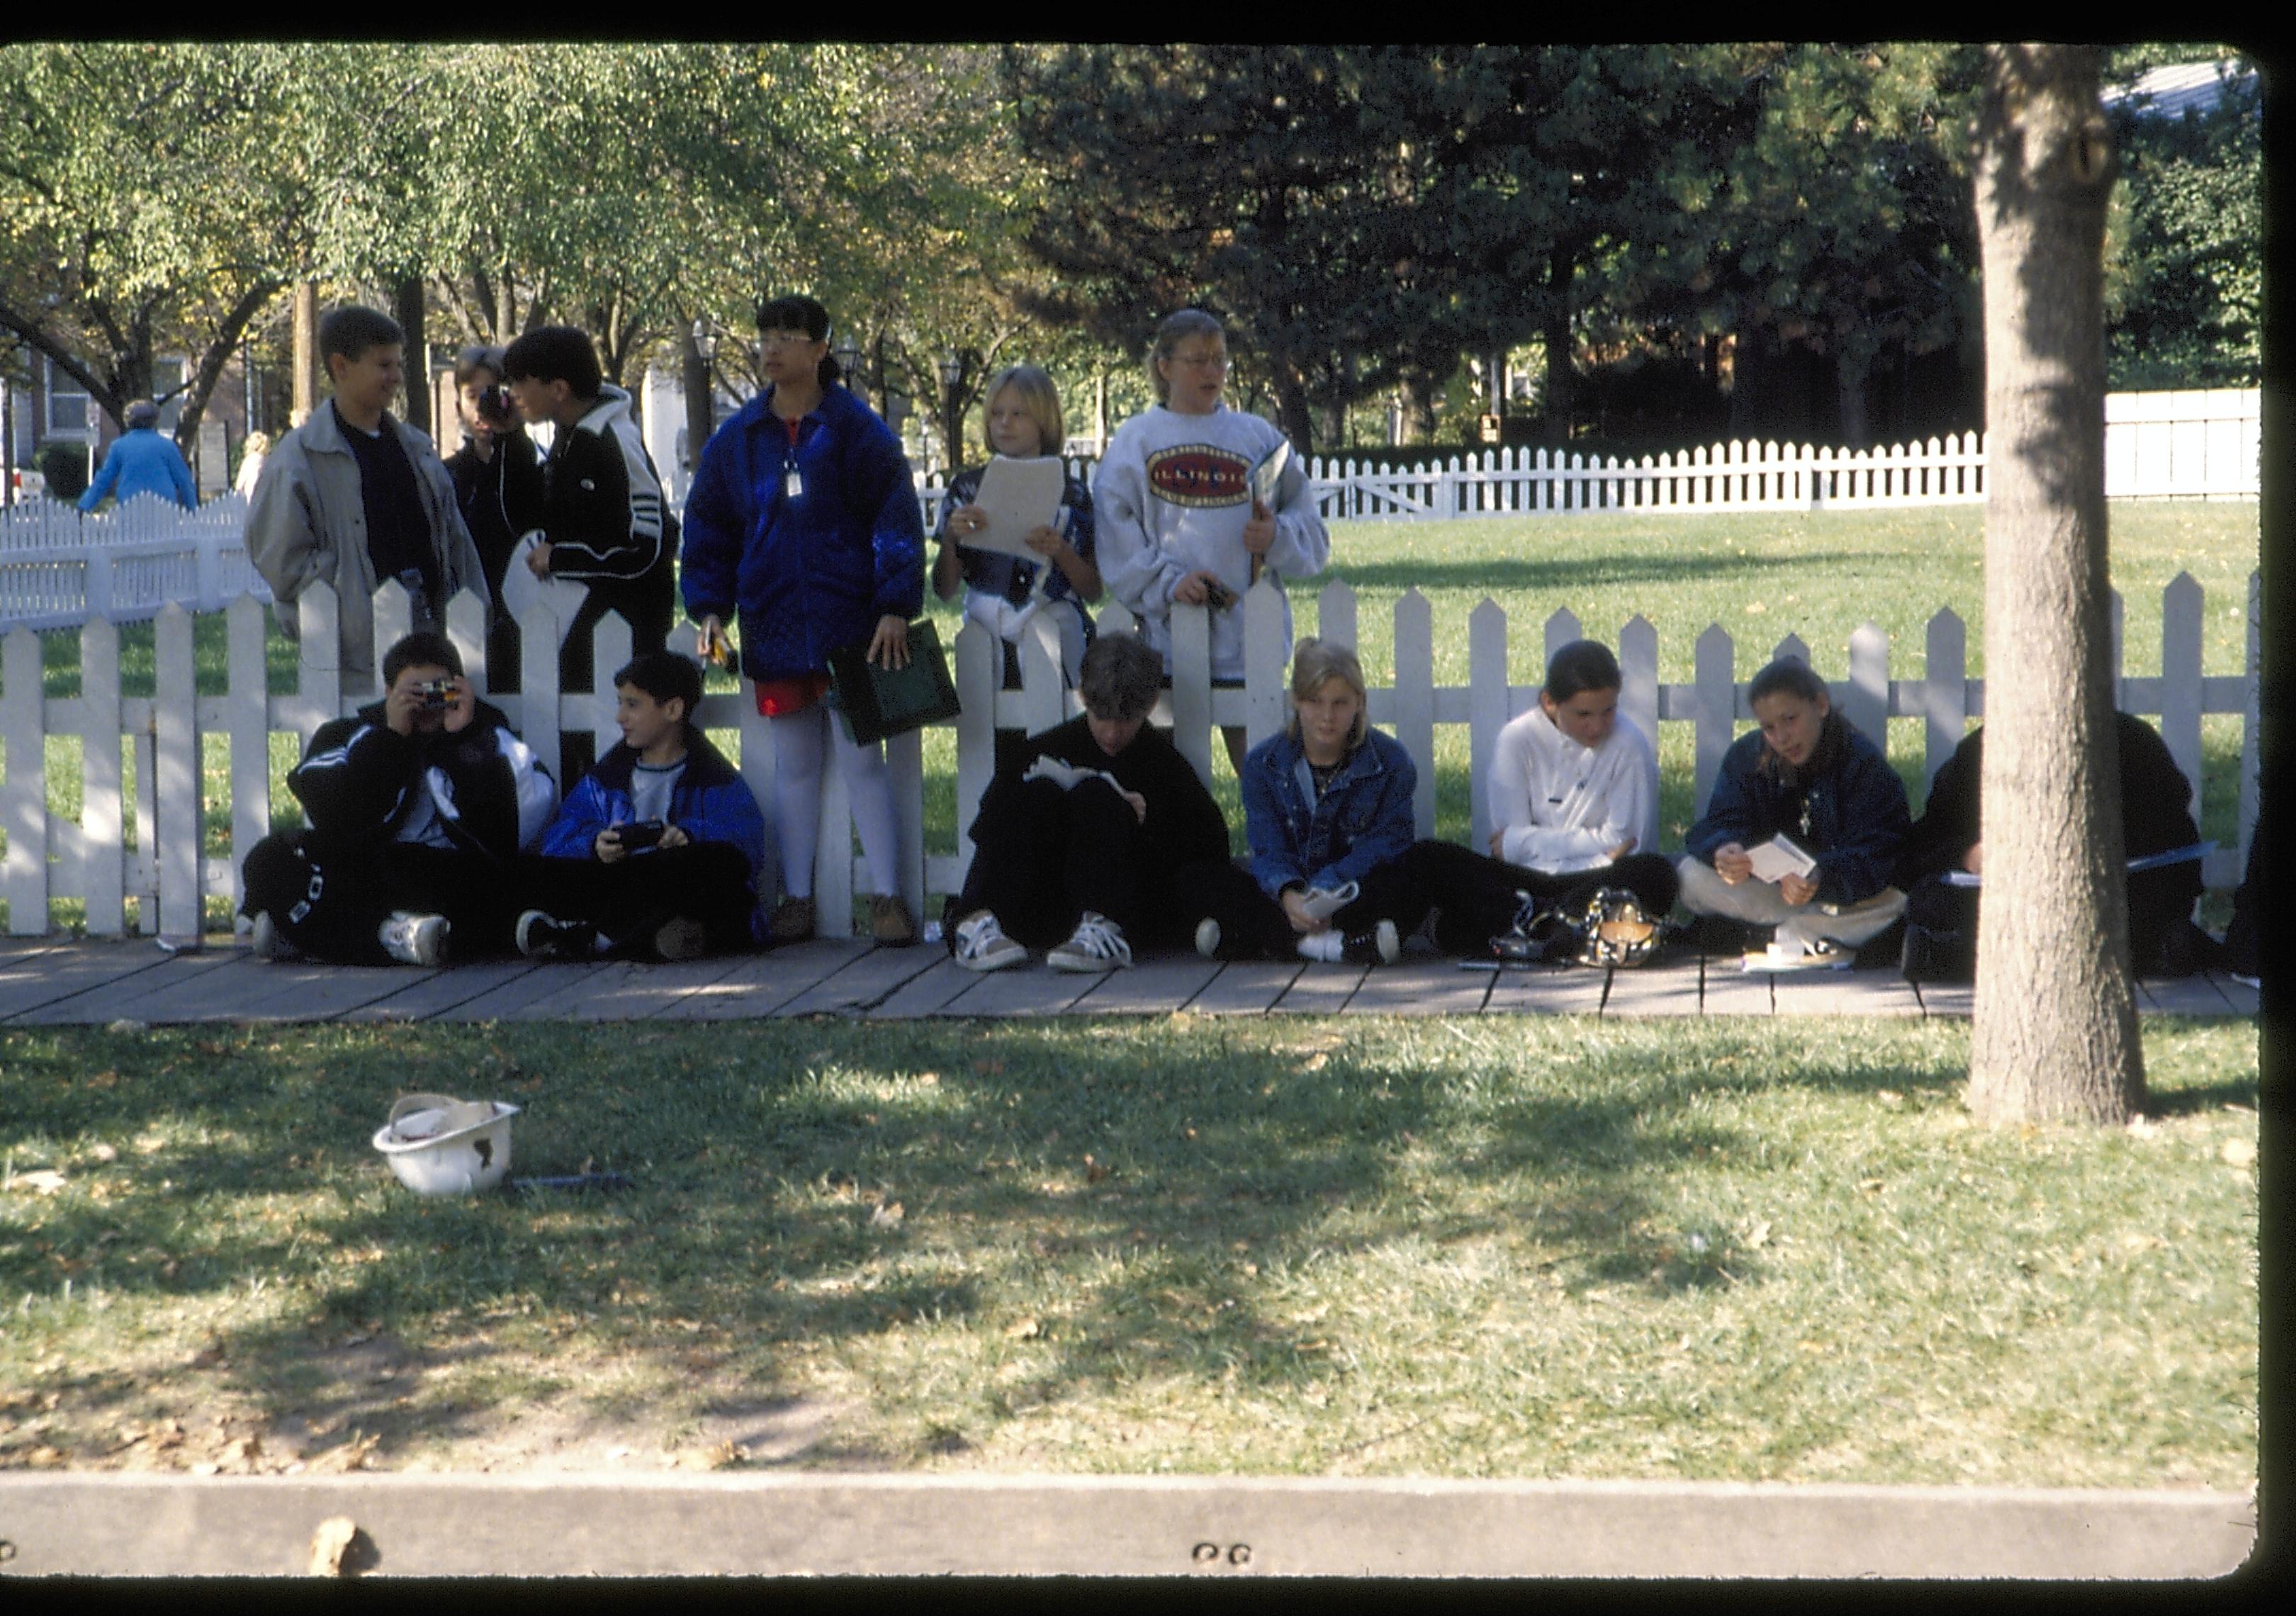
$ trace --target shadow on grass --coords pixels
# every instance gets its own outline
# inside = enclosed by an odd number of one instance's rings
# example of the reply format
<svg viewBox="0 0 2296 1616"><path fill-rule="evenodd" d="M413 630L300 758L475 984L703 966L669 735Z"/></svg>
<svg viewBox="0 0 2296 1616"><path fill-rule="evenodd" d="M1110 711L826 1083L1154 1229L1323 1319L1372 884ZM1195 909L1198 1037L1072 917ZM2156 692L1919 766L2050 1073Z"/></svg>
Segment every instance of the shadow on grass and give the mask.
<svg viewBox="0 0 2296 1616"><path fill-rule="evenodd" d="M1521 1070L1464 1072L1373 1028L1336 1031L1201 1021L1178 1039L1161 1022L868 1024L823 1020L688 1030L545 1025L7 1035L15 1108L5 1135L20 1168L37 1154L106 1188L50 1200L35 1223L0 1226L0 1293L50 1296L68 1274L136 1312L292 1290L297 1304L220 1331L215 1360L174 1374L185 1396L197 1367L280 1419L366 1432L391 1449L446 1436L611 1364L690 1384L698 1352L753 1402L800 1394L810 1353L847 1354L953 1320L1021 1375L985 1376L966 1404L983 1423L1076 1389L1181 1374L1275 1385L1329 1373L1328 1342L1269 1283L1338 1259L1411 1266L1450 1244L1498 1236L1537 1243L1571 1286L1630 1281L1666 1292L1759 1281L1759 1263L1718 1225L1692 1246L1652 1197L1685 1162L1753 1144L1688 1108L1714 1088L1946 1089L1943 1074L1878 1063L1830 1079L1792 1060L1694 1067L1589 1033L1584 1080L1526 1080ZM367 1145L395 1094L422 1088L516 1101L515 1171L620 1170L637 1185L623 1195L419 1199L397 1186ZM75 1395L111 1407L144 1393L108 1368L80 1375ZM480 1369L445 1403L406 1395L423 1368ZM936 1426L923 1451L978 1437Z"/></svg>

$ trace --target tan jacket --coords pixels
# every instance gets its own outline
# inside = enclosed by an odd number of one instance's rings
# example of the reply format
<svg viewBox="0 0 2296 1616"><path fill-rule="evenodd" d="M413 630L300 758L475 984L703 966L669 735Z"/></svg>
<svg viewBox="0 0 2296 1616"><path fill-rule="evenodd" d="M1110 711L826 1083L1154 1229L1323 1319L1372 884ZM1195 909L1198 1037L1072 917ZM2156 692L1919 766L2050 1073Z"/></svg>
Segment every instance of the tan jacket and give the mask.
<svg viewBox="0 0 2296 1616"><path fill-rule="evenodd" d="M331 399L276 443L265 463L250 504L243 540L251 562L274 593L275 619L291 641L299 636L298 599L313 582L325 582L336 591L340 604L341 667L347 676L372 676L377 662L371 599L377 584L368 547L358 463L344 440ZM387 415L415 472L447 600L466 587L483 602L489 598L480 557L460 514L451 477L428 436Z"/></svg>

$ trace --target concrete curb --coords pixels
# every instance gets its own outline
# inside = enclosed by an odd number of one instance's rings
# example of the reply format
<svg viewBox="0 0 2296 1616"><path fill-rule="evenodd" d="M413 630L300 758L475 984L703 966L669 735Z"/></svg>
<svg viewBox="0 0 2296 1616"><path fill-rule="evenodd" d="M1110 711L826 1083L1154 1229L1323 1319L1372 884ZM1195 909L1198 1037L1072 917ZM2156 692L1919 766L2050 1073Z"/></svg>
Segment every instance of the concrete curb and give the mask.
<svg viewBox="0 0 2296 1616"><path fill-rule="evenodd" d="M2210 1579L2234 1572L2255 1548L2253 1498L2224 1492L1661 1482L786 1474L640 1477L397 1474L247 1478L20 1473L0 1475L0 1579L53 1576L286 1576L309 1573L315 1528L336 1516L357 1523L368 1568L377 1576L927 1575L1369 1576L1397 1577Z"/></svg>

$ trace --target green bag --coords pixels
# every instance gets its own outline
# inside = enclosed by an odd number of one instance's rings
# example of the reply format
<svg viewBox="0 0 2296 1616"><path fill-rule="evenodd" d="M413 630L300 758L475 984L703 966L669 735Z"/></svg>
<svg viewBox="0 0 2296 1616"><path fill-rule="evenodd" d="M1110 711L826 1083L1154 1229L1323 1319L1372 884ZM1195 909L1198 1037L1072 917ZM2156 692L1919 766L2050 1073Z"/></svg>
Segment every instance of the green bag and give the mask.
<svg viewBox="0 0 2296 1616"><path fill-rule="evenodd" d="M848 734L857 744L866 744L958 715L960 706L935 624L926 618L907 626L908 666L890 670L868 662L866 643L831 652L827 660L831 689L825 703L836 710Z"/></svg>

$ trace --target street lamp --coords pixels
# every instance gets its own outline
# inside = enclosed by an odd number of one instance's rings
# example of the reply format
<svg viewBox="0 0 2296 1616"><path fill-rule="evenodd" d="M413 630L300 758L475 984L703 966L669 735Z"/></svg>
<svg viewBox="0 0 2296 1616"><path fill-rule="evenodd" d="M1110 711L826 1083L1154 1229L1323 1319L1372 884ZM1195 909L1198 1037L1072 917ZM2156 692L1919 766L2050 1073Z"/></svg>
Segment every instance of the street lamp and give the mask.
<svg viewBox="0 0 2296 1616"><path fill-rule="evenodd" d="M832 351L840 373L849 389L866 400L866 389L861 384L859 377L860 346L849 330L839 332Z"/></svg>
<svg viewBox="0 0 2296 1616"><path fill-rule="evenodd" d="M964 361L956 349L951 348L945 350L937 368L944 387L945 442L952 472L961 461L961 398L959 390L964 373Z"/></svg>

